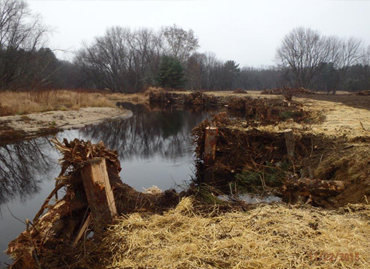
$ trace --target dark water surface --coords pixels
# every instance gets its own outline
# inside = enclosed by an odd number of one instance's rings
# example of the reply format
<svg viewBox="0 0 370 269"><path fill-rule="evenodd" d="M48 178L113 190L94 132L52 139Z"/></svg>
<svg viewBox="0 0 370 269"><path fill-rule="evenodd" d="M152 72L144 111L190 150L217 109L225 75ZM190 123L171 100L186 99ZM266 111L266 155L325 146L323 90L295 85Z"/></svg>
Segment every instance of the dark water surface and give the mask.
<svg viewBox="0 0 370 269"><path fill-rule="evenodd" d="M118 150L122 167L121 176L123 181L140 191L155 185L164 190L174 187L179 189L182 184L190 179L194 172L193 148L190 138L190 130L209 115L205 112L194 112L183 110L166 110L150 111L143 106L135 106L124 103L124 107L133 111L134 116L126 120L104 122L98 125L90 126L77 130L63 131L56 136L60 139L66 138L70 140L77 138L85 140L90 140L94 143L103 141L108 148ZM40 137L32 140L20 142L0 147L0 252L4 251L7 247L8 242L16 238L25 228L24 219L32 220L44 201L55 185L55 179L60 171L57 161L60 156L45 137ZM6 254L0 253L0 268L5 268L4 262L11 262Z"/></svg>

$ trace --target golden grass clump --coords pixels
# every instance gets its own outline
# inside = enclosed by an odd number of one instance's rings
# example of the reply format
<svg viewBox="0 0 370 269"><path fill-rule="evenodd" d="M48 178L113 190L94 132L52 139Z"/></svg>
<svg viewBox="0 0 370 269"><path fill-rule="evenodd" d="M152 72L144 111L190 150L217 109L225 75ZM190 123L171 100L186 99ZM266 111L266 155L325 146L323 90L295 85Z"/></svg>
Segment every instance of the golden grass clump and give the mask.
<svg viewBox="0 0 370 269"><path fill-rule="evenodd" d="M131 94L117 93L109 94L107 97L109 100L119 102L129 102L133 104L145 104L149 102L149 94L146 94L146 92L144 93L129 93Z"/></svg>
<svg viewBox="0 0 370 269"><path fill-rule="evenodd" d="M184 198L175 209L169 211L163 215L147 215L137 213L121 217L115 225L111 226L99 249L108 268L370 268L369 254L370 246L370 205L351 205L336 212L309 207L282 205L260 205L248 212L233 212L203 216L193 211L193 203L191 198Z"/></svg>
<svg viewBox="0 0 370 269"><path fill-rule="evenodd" d="M4 92L0 92L0 116L23 114L56 110L77 110L82 107L113 107L114 103L105 95L98 93L77 92L64 90L55 90L51 91L42 91L20 92L14 92L8 91Z"/></svg>

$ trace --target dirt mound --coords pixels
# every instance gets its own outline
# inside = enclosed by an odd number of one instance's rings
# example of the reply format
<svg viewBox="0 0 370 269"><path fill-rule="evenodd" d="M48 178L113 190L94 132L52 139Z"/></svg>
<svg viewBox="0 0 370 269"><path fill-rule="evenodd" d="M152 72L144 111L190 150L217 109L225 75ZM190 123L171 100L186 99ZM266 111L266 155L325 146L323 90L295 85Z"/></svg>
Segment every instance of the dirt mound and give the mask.
<svg viewBox="0 0 370 269"><path fill-rule="evenodd" d="M234 91L232 92L235 94L248 94L248 92L240 88L239 88Z"/></svg>

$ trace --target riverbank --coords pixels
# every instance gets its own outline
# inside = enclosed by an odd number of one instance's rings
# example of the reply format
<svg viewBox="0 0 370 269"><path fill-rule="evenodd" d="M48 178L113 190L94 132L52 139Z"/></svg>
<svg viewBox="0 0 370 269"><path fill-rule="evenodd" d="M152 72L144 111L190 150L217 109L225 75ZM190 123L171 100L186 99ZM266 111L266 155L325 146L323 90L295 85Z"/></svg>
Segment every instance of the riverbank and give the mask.
<svg viewBox="0 0 370 269"><path fill-rule="evenodd" d="M16 139L54 133L63 129L77 128L85 125L97 123L103 120L116 117L126 117L130 115L117 109L116 104L126 102L150 106L150 91L157 91L161 89L152 88L143 93L125 94L117 93L113 94L105 93L83 93L63 90L52 92L43 92L32 95L28 93L1 93L0 110L19 115L9 116L0 116L0 144ZM317 94L315 95L305 95L293 96L293 100L302 104L304 109L316 112L324 116L323 122L311 125L313 132L334 136L349 136L353 137L364 136L369 136L370 126L370 96L361 96L345 94L329 95ZM223 100L228 100L232 98L273 99L283 99L283 95L261 95L261 91L251 91L247 93L217 92L207 92L205 96L214 96ZM283 128L299 128L303 126L289 123L284 124ZM188 95L192 92L171 91L171 93L182 95ZM37 113L31 111L45 111Z"/></svg>
<svg viewBox="0 0 370 269"><path fill-rule="evenodd" d="M51 111L39 113L33 113L25 115L6 116L0 117L0 144L4 144L13 141L42 135L53 134L62 130L79 128L91 124L96 124L105 120L123 119L131 117L132 113L131 111L115 107L88 107L86 108L80 108L79 110L57 111Z"/></svg>
<svg viewBox="0 0 370 269"><path fill-rule="evenodd" d="M269 205L263 204L249 205L242 201L221 201L209 191L213 189L203 185L190 187L187 191L179 193L170 190L140 193L120 181L118 174L121 168L116 151L107 150L103 143L93 144L76 140L69 142L53 141L63 156L61 162L63 174L58 178L56 187L26 230L16 239L9 244L8 253L12 254L15 261L12 268L58 268L66 265L70 268L316 268L369 268L369 253L370 208L368 204L348 204L335 210L328 210L301 203L294 205L281 203ZM113 191L118 216L106 230L94 229L94 222L91 223L88 216L91 209L85 197L77 194L83 193L82 175L81 171L85 166L80 164L92 164L92 156L105 160L109 181ZM50 206L49 198L63 186L66 190L65 195ZM91 236L91 228L95 232Z"/></svg>
<svg viewBox="0 0 370 269"><path fill-rule="evenodd" d="M303 124L289 120L289 115L285 115L288 119L282 124L278 122L269 124L268 123L267 128L272 128L276 131L292 128L302 131L308 131L314 134L321 134L333 137L337 137L344 136L352 138L361 137L370 137L370 96L363 96L352 94L344 93L335 95L315 94L300 94L292 97L291 103L285 102L286 106L294 105L298 108L313 115L317 118ZM258 103L269 103L271 99L284 100L284 96L280 94L261 94L261 91L251 91L247 93L217 92L205 92L198 96L189 92L178 92L169 92L169 97L162 100L155 95L153 99L155 104L177 104L178 99L182 105L193 107L200 107L225 106L232 110L239 111L245 109L244 103L239 101L245 99L251 100L246 106L254 107ZM183 98L184 95L193 95L191 99ZM259 129L264 128L264 126L259 126ZM253 100L260 100L255 102Z"/></svg>

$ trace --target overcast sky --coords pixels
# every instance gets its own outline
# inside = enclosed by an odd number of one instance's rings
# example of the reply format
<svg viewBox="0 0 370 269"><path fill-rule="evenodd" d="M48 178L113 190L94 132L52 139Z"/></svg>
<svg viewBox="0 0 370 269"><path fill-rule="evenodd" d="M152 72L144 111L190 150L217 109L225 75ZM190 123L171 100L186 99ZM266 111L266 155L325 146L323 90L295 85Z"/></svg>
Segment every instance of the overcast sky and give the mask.
<svg viewBox="0 0 370 269"><path fill-rule="evenodd" d="M54 32L50 39L49 46L54 49L60 49L72 52L79 49L84 41L88 43L92 41L94 37L104 35L106 28L112 26L120 26L134 28L147 27L157 29L161 27L175 24L187 30L192 28L200 43L200 52L213 51L220 60L234 60L242 66L249 66L260 67L274 64L275 49L280 45L282 38L294 28L300 26L312 28L325 35L336 35L342 37L355 37L363 40L366 46L370 44L370 0L358 1L327 1L273 0L269 1L259 0L195 0L189 1L169 0L165 1L139 0L134 1L122 0L109 1L105 0L97 0L93 1L85 0L27 0L32 11L41 14L45 24L53 28ZM60 57L67 57L67 54L56 53Z"/></svg>

